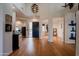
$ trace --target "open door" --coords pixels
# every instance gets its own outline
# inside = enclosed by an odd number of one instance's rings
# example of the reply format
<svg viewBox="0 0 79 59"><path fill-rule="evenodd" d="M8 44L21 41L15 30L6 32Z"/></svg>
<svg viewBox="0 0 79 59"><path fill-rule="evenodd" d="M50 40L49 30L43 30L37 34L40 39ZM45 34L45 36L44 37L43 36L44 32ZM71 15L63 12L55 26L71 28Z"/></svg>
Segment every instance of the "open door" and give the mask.
<svg viewBox="0 0 79 59"><path fill-rule="evenodd" d="M22 27L22 37L25 38L26 38L26 27Z"/></svg>

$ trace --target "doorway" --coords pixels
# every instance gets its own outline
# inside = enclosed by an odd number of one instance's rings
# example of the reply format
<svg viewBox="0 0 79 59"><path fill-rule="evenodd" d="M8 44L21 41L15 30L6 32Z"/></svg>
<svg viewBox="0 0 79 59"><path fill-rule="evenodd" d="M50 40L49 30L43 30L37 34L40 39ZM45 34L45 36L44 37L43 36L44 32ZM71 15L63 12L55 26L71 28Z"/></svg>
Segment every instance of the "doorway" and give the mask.
<svg viewBox="0 0 79 59"><path fill-rule="evenodd" d="M59 41L64 42L64 18L62 17L57 17L53 19L53 36L55 40L55 41Z"/></svg>
<svg viewBox="0 0 79 59"><path fill-rule="evenodd" d="M28 29L29 34L29 38L39 38L39 22L29 22L29 31Z"/></svg>
<svg viewBox="0 0 79 59"><path fill-rule="evenodd" d="M39 38L39 22L32 22L32 32L33 38Z"/></svg>

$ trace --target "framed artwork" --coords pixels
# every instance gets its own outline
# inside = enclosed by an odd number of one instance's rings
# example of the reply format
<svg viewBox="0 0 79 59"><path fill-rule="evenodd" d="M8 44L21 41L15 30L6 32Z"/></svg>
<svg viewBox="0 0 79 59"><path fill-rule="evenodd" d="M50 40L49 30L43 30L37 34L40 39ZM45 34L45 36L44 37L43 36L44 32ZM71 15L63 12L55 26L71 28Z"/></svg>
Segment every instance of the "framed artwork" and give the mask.
<svg viewBox="0 0 79 59"><path fill-rule="evenodd" d="M57 36L57 28L53 28L53 36Z"/></svg>
<svg viewBox="0 0 79 59"><path fill-rule="evenodd" d="M72 21L71 19L71 23L69 25L71 29L70 31L70 35L69 39L72 40L76 40L76 24L73 19Z"/></svg>
<svg viewBox="0 0 79 59"><path fill-rule="evenodd" d="M5 31L7 32L11 32L12 30L12 25L10 24L5 24Z"/></svg>
<svg viewBox="0 0 79 59"><path fill-rule="evenodd" d="M11 32L12 30L12 16L8 15L9 14L5 14L5 32Z"/></svg>
<svg viewBox="0 0 79 59"><path fill-rule="evenodd" d="M46 27L47 33L48 31L48 25L47 23Z"/></svg>

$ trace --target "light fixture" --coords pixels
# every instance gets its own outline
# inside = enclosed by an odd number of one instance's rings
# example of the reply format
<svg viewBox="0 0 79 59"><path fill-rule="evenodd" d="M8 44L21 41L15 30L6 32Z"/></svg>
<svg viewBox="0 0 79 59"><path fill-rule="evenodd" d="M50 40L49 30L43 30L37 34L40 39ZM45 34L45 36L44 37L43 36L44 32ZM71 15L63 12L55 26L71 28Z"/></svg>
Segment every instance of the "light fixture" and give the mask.
<svg viewBox="0 0 79 59"><path fill-rule="evenodd" d="M13 7L12 5L12 9L15 9L14 5Z"/></svg>
<svg viewBox="0 0 79 59"><path fill-rule="evenodd" d="M37 4L33 4L31 8L33 13L37 13L39 9L39 6Z"/></svg>
<svg viewBox="0 0 79 59"><path fill-rule="evenodd" d="M32 21L37 22L38 22L39 16L37 15L39 8L40 7L36 4L32 4L31 9L33 13L33 16Z"/></svg>
<svg viewBox="0 0 79 59"><path fill-rule="evenodd" d="M61 7L65 7L65 8L69 6L69 9L72 9L74 5L74 3L66 3L64 4L66 5Z"/></svg>
<svg viewBox="0 0 79 59"><path fill-rule="evenodd" d="M35 22L37 22L39 20L35 19L31 19Z"/></svg>

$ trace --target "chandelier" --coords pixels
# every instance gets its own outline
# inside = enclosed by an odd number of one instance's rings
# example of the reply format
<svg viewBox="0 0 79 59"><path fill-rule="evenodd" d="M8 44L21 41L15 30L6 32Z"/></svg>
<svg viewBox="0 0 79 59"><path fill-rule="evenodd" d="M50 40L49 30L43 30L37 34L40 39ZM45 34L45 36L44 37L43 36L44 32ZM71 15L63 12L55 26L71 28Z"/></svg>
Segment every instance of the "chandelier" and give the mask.
<svg viewBox="0 0 79 59"><path fill-rule="evenodd" d="M37 7L40 7L36 4L33 4L31 8L32 8L32 12L35 13L37 13L39 8Z"/></svg>

